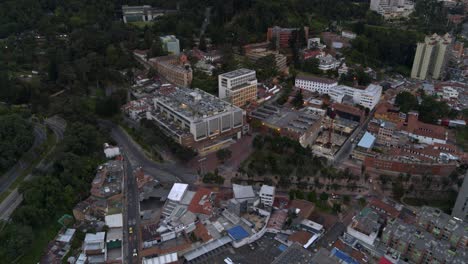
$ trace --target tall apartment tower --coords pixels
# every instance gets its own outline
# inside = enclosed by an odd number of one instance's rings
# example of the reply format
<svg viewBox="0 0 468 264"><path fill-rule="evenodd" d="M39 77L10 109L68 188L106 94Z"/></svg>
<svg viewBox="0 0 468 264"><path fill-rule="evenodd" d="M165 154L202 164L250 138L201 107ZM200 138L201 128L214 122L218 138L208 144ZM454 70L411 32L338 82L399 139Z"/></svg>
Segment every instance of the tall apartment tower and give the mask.
<svg viewBox="0 0 468 264"><path fill-rule="evenodd" d="M252 102L256 101L257 97L257 86L256 71L242 68L230 72L219 75L218 78L219 98L226 100L234 105L239 107L244 106L248 102Z"/></svg>
<svg viewBox="0 0 468 264"><path fill-rule="evenodd" d="M452 217L456 217L468 222L468 172L465 176L463 183L460 189L459 190L457 198L454 206L452 210Z"/></svg>
<svg viewBox="0 0 468 264"><path fill-rule="evenodd" d="M426 36L425 41L417 44L417 48L413 64L411 75L412 78L417 79L424 80L429 78L434 79L439 79L442 77L447 61L449 58L449 52L452 41L452 37L448 33L443 36L441 36L434 34L431 36Z"/></svg>

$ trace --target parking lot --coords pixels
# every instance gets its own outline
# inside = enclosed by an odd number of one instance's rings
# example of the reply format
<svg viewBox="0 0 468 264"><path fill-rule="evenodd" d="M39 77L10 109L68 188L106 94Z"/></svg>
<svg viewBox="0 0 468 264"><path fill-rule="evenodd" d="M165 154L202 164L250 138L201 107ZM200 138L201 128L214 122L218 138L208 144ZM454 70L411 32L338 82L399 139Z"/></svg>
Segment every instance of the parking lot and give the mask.
<svg viewBox="0 0 468 264"><path fill-rule="evenodd" d="M235 263L250 264L271 263L275 258L281 254L281 251L278 247L282 244L274 239L274 235L267 233L262 238L251 244L236 249L229 245L223 247L213 251L189 263L203 264L201 263L212 264L221 264L225 263L224 259L228 257Z"/></svg>

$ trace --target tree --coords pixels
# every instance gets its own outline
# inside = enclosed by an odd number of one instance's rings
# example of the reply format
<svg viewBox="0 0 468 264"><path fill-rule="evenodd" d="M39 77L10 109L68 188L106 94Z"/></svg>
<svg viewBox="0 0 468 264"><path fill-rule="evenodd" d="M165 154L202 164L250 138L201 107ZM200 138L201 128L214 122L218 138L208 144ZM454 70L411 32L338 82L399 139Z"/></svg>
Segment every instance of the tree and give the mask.
<svg viewBox="0 0 468 264"><path fill-rule="evenodd" d="M295 191L296 193L296 198L299 199L304 199L304 194L302 190L297 190Z"/></svg>
<svg viewBox="0 0 468 264"><path fill-rule="evenodd" d="M307 200L311 202L316 202L317 197L317 193L316 195L315 191L311 191L313 192L309 192L307 196Z"/></svg>
<svg viewBox="0 0 468 264"><path fill-rule="evenodd" d="M199 44L199 49L202 51L206 52L207 50L207 45L206 41L205 36L201 36Z"/></svg>
<svg viewBox="0 0 468 264"><path fill-rule="evenodd" d="M227 149L221 149L216 152L216 155L219 161L223 163L228 159L230 158L232 154L231 150Z"/></svg>
<svg viewBox="0 0 468 264"><path fill-rule="evenodd" d="M14 165L23 154L32 146L34 139L33 128L31 124L19 115L13 114L6 115L0 116L0 142L2 142L0 145L0 172L2 172Z"/></svg>
<svg viewBox="0 0 468 264"><path fill-rule="evenodd" d="M343 200L345 204L349 204L349 203L351 200L350 196L348 195L344 195L343 198Z"/></svg>
<svg viewBox="0 0 468 264"><path fill-rule="evenodd" d="M334 203L332 209L333 212L336 213L340 213L341 211L341 204L338 203Z"/></svg>
<svg viewBox="0 0 468 264"><path fill-rule="evenodd" d="M439 101L433 96L424 96L420 106L419 107L419 119L425 123L429 123L436 124L438 120L442 118L447 117L450 111L450 108L447 103L443 101Z"/></svg>
<svg viewBox="0 0 468 264"><path fill-rule="evenodd" d="M329 197L329 196L326 192L322 192L319 197L321 201L327 201Z"/></svg>
<svg viewBox="0 0 468 264"><path fill-rule="evenodd" d="M301 67L301 69L302 71L314 74L321 74L322 72L323 71L319 69L320 60L316 58L311 58L302 62Z"/></svg>
<svg viewBox="0 0 468 264"><path fill-rule="evenodd" d="M407 113L412 110L417 110L418 106L418 101L416 97L412 94L410 92L404 91L403 91L396 96L395 100L395 104L399 106L401 112Z"/></svg>
<svg viewBox="0 0 468 264"><path fill-rule="evenodd" d="M150 47L150 51L149 55L150 59L152 57L157 57L167 55L167 54L163 48L163 46L159 38L157 38L159 37L155 38Z"/></svg>
<svg viewBox="0 0 468 264"><path fill-rule="evenodd" d="M303 96L301 90L298 90L292 102L293 106L295 106L297 108L302 108L304 104Z"/></svg>

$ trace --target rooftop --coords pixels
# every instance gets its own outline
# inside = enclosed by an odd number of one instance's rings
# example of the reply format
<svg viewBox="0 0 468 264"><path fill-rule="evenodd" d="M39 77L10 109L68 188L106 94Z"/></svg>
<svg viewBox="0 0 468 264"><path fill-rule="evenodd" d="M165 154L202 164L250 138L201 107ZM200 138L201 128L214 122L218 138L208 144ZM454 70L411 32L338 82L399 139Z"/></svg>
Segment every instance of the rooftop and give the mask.
<svg viewBox="0 0 468 264"><path fill-rule="evenodd" d="M201 118L215 115L232 110L240 110L240 109L216 97L199 89L194 89L178 87L174 89L169 93L163 93L159 91L156 92L154 100L175 110L179 114L188 119L191 119L196 121Z"/></svg>
<svg viewBox="0 0 468 264"><path fill-rule="evenodd" d="M296 199L291 201L290 204L289 208L294 209L298 209L300 210L298 214L298 216L304 219L308 219L313 212L315 208L315 204L311 202L304 200L300 200Z"/></svg>
<svg viewBox="0 0 468 264"><path fill-rule="evenodd" d="M123 225L123 218L121 213L119 214L106 215L105 218L106 225L110 228L118 227L122 227Z"/></svg>
<svg viewBox="0 0 468 264"><path fill-rule="evenodd" d="M374 136L370 133L366 131L364 135L359 142L358 145L360 147L368 149L372 147L375 141L376 137Z"/></svg>
<svg viewBox="0 0 468 264"><path fill-rule="evenodd" d="M174 183L174 184L170 192L169 191L168 199L179 202L180 201L181 201L188 187L188 184L178 183Z"/></svg>
<svg viewBox="0 0 468 264"><path fill-rule="evenodd" d="M309 251L303 248L300 244L296 243L294 243L289 247L279 256L271 263L274 264L310 264L317 263L312 257L312 253ZM319 257L318 260L320 259Z"/></svg>
<svg viewBox="0 0 468 264"><path fill-rule="evenodd" d="M211 215L212 214L213 206L213 200L215 200L211 197L213 193L210 189L205 188L202 188L198 189L191 201L189 205L188 210L194 213L199 214Z"/></svg>
<svg viewBox="0 0 468 264"><path fill-rule="evenodd" d="M235 184L233 184L233 187L234 197L239 200L246 200L255 198L255 194L253 190L252 186L246 186Z"/></svg>
<svg viewBox="0 0 468 264"><path fill-rule="evenodd" d="M275 187L273 186L266 185L262 185L261 190L260 188L260 193L272 195L276 194L275 193Z"/></svg>
<svg viewBox="0 0 468 264"><path fill-rule="evenodd" d="M315 76L302 73L299 73L296 77L296 79L311 81L316 82L327 84L337 84L338 82L338 81L331 79L324 78L318 77Z"/></svg>
<svg viewBox="0 0 468 264"><path fill-rule="evenodd" d="M231 78L229 79L239 77L241 76L254 73L255 75L255 71L253 70L242 68L233 71L221 74L218 76L229 78Z"/></svg>

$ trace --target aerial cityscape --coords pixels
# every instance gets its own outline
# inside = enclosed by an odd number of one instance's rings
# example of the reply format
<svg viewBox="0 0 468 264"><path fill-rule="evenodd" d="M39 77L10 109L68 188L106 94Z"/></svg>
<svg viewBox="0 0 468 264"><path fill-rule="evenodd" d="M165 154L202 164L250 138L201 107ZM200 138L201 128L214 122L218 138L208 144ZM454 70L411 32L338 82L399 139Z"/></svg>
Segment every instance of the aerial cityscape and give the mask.
<svg viewBox="0 0 468 264"><path fill-rule="evenodd" d="M0 264L268 264L468 264L468 0L92 0L2 0L0 10Z"/></svg>

